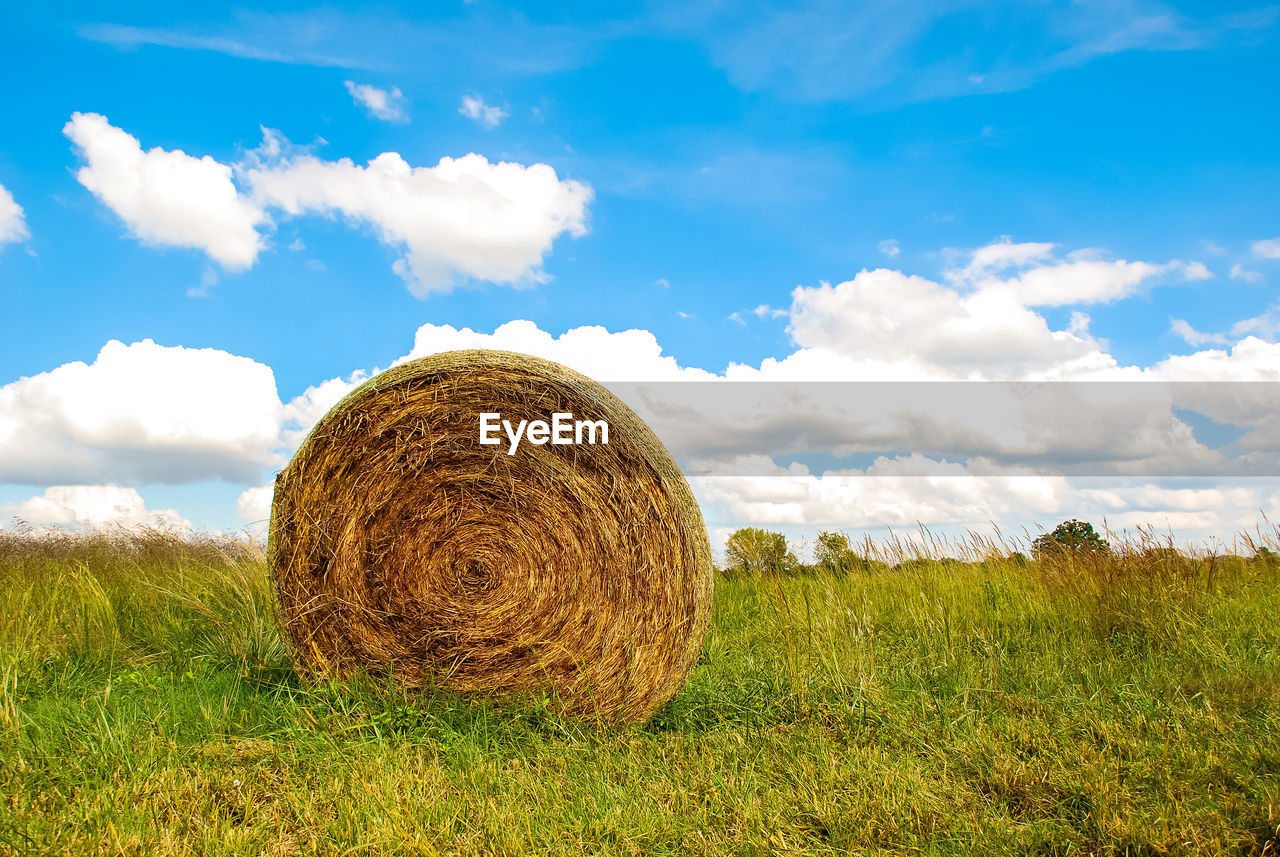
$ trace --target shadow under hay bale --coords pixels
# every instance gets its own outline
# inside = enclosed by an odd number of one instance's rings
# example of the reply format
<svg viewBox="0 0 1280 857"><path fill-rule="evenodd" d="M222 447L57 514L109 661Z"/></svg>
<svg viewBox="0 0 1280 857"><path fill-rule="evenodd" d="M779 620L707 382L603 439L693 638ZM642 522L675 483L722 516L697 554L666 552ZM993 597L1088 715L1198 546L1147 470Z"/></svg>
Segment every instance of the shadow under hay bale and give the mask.
<svg viewBox="0 0 1280 857"><path fill-rule="evenodd" d="M268 553L286 636L301 672L324 676L389 671L405 685L504 695L548 690L570 714L627 722L644 722L682 687L696 660L709 618L713 568L704 522L687 482L657 437L629 408L597 383L558 364L521 354L476 349L435 355L403 364L368 381L343 399L318 423L276 481ZM608 443L565 445L523 443L509 456L506 437L497 445L480 444L480 414L499 412L504 420L549 420L557 412L609 424Z"/></svg>

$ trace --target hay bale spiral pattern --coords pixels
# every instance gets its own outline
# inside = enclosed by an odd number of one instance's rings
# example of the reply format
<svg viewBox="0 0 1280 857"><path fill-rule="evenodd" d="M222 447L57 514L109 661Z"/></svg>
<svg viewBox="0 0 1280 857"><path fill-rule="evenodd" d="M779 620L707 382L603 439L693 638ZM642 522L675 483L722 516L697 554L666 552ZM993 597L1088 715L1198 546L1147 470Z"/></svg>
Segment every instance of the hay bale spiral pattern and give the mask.
<svg viewBox="0 0 1280 857"><path fill-rule="evenodd" d="M268 551L281 617L296 662L304 673L342 677L357 668L377 673L389 670L401 683L505 695L545 688L571 714L630 722L645 721L682 687L698 655L709 615L713 570L704 522L686 480L652 431L625 405L596 382L555 363L507 351L459 351L414 360L375 377L347 396L318 423L275 483ZM608 445L520 445L516 452L479 442L479 414L499 411L505 420L548 420L555 411L610 424Z"/></svg>

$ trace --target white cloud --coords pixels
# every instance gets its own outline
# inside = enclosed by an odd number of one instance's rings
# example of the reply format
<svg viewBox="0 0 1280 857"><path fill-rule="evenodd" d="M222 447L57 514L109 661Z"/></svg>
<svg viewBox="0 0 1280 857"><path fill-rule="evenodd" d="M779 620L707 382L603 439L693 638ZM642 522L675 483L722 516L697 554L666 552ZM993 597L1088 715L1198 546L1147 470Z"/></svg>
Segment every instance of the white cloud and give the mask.
<svg viewBox="0 0 1280 857"><path fill-rule="evenodd" d="M1255 336L1247 336L1229 349L1207 349L1187 355L1172 355L1151 366L1151 373L1165 381L1222 381L1280 381L1280 344L1267 342Z"/></svg>
<svg viewBox="0 0 1280 857"><path fill-rule="evenodd" d="M237 497L237 511L241 518L250 523L261 523L269 520L274 492L274 481L265 484L247 489Z"/></svg>
<svg viewBox="0 0 1280 857"><path fill-rule="evenodd" d="M420 327L411 353L400 360L461 348L499 348L533 354L563 363L605 382L676 380L790 381L799 380L1186 380L1259 378L1273 356L1256 336L1227 352L1203 351L1148 366L1121 366L1089 332L1089 316L1075 311L1065 330L1053 330L1044 317L1005 290L974 289L968 282L950 286L884 269L864 272L844 284L796 288L789 310L762 306L732 314L731 318L787 316L795 350L752 366L731 364L719 375L679 365L647 330L612 332L599 327L576 328L556 337L528 321L509 322L490 333L431 324ZM932 394L925 413L912 403L873 403L864 398L853 411L799 390L783 410L774 405L757 413L746 405L703 397L705 401L645 403L627 400L683 451L707 449L715 472L716 457L752 449L778 449L778 438L793 438L800 424L807 434L805 450L838 454L889 449L947 449L1000 461L1034 460L1037 455L1065 454L1077 462L1099 462L1122 473L1164 473L1171 466L1211 472L1223 466L1222 454L1203 446L1171 409L1178 403L1162 385L1144 386L1150 397L1128 385L1115 387L1114 403L1092 389L1087 402L1072 398L1073 389L1056 388L1041 395L988 395L980 406L963 396L949 403ZM307 391L287 406L287 433L295 444L329 406L367 376L361 373L348 379L333 379ZM1055 264L1051 245L1021 246L1002 243L970 262L974 271L1004 270L1002 266ZM1200 334L1184 322L1174 328L1202 343L1219 341L1216 334ZM1245 426L1263 427L1263 419L1250 411ZM850 436L862 438L862 445L848 445Z"/></svg>
<svg viewBox="0 0 1280 857"><path fill-rule="evenodd" d="M1280 305L1275 305L1258 315L1235 322L1229 329L1229 335L1225 333L1208 333L1197 331L1186 321L1179 319L1172 319L1171 331L1181 337L1190 344L1195 346L1207 344L1229 344L1233 339L1242 342L1250 338L1274 341L1280 333ZM1208 355L1222 352L1203 352Z"/></svg>
<svg viewBox="0 0 1280 857"><path fill-rule="evenodd" d="M886 239L879 242L877 249L882 253L891 258L896 258L900 252L900 243L895 239Z"/></svg>
<svg viewBox="0 0 1280 857"><path fill-rule="evenodd" d="M1266 339L1274 340L1280 331L1280 305L1274 305L1260 315L1236 322L1231 329L1231 333L1236 336L1254 335Z"/></svg>
<svg viewBox="0 0 1280 857"><path fill-rule="evenodd" d="M424 324L418 329L411 352L396 363L444 351L479 348L513 350L554 361L601 381L645 381L712 380L716 375L700 369L681 367L675 358L665 354L653 333L640 329L612 332L601 326L585 326L571 329L556 338L530 321L518 320L501 325L490 334L444 325Z"/></svg>
<svg viewBox="0 0 1280 857"><path fill-rule="evenodd" d="M1256 241L1252 244L1251 248L1254 256L1261 258L1274 259L1280 258L1280 237Z"/></svg>
<svg viewBox="0 0 1280 857"><path fill-rule="evenodd" d="M1220 344L1227 344L1226 335L1219 333L1206 333L1195 330L1187 321L1181 319L1171 319L1171 331L1189 344L1195 346L1213 343Z"/></svg>
<svg viewBox="0 0 1280 857"><path fill-rule="evenodd" d="M26 240L29 236L23 209L14 199L10 191L0 184L0 246L8 243Z"/></svg>
<svg viewBox="0 0 1280 857"><path fill-rule="evenodd" d="M78 180L126 223L133 234L145 243L201 249L226 269L246 269L253 264L263 243L257 227L268 219L254 202L239 194L232 178L232 167L207 156L196 158L176 149L169 151L156 147L144 152L136 138L110 124L104 115L75 112L62 131L79 149L87 164L76 173Z"/></svg>
<svg viewBox="0 0 1280 857"><path fill-rule="evenodd" d="M1027 517L1052 517L1061 511L1069 487L1065 477L1023 476L990 476L974 474L966 465L913 456L881 458L865 469L815 476L802 467L776 468L772 474L748 477L696 476L691 480L710 517L763 524L835 525L854 528L914 526L918 523L986 525L989 521L1007 519L1011 513Z"/></svg>
<svg viewBox="0 0 1280 857"><path fill-rule="evenodd" d="M1054 244L1038 242L1013 243L1006 235L999 241L972 251L965 266L948 268L944 276L953 285L993 293L1002 293L1023 306L1060 306L1084 303L1107 303L1133 295L1143 283L1163 275L1171 275L1189 281L1206 279L1213 276L1202 263L1174 260L1161 264L1140 261L1104 260L1098 250L1078 250L1061 261L1053 257ZM1019 273L1004 280L999 275L1011 270ZM964 255L952 250L951 256Z"/></svg>
<svg viewBox="0 0 1280 857"><path fill-rule="evenodd" d="M1280 441L1280 418L1231 400L1227 384L1214 402L1176 402L1166 386L1152 383L1150 400L1137 401L1134 385L1115 385L1116 403L1075 402L1064 387L999 400L939 399L876 411L865 397L853 411L799 389L785 408L739 413L692 387L693 403L629 401L674 449L707 449L703 472L726 481L703 486L708 509L739 522L865 525L922 521L984 522L1024 514L1041 521L1085 509L1182 515L1185 522L1247 517L1240 496L1224 494L1226 509L1214 512L1211 495L1083 493L1074 480L1013 464L1057 449L1083 461L1116 461L1122 474L1166 473L1170 462L1213 469L1222 463L1172 412L1175 404L1215 414L1220 407L1249 431L1239 446L1272 455ZM1015 279L1059 262L1049 246L1001 244L950 269L973 271L946 284L889 270L864 271L845 283L796 288L788 309L761 306L735 315L787 316L794 349L754 366L731 364L720 375L680 365L649 331L578 327L555 336L529 321L511 321L488 333L445 325L421 325L406 359L462 348L507 349L546 357L610 384L634 381L943 380L985 379L1280 380L1280 346L1258 338L1272 324L1267 313L1231 328L1247 336L1233 347L1174 356L1150 366L1121 366L1088 331L1088 315L1075 312L1065 330L1056 330L1013 290L975 285L1014 269ZM51 485L88 482L191 481L219 476L253 486L236 503L245 519L260 520L269 508L270 484L260 485L263 469L278 462L276 450L296 447L321 415L377 368L322 382L281 406L269 368L219 351L163 348L148 341L128 346L110 342L92 365L75 363L0 388L0 480ZM896 449L955 450L960 462L921 455L883 457L871 466L818 477L799 464L781 468L764 458L746 472L734 456L781 448L778 437L793 437L799 424L808 434L805 448L835 454ZM1200 333L1183 321L1173 329L1206 345L1225 335ZM911 397L910 385L882 385Z"/></svg>
<svg viewBox="0 0 1280 857"><path fill-rule="evenodd" d="M129 345L113 340L104 346L93 363L74 362L0 387L0 482L50 485L97 482L155 482L176 483L221 477L230 481L257 482L264 466L275 463L282 412L270 367L220 350L160 346L148 339Z"/></svg>
<svg viewBox="0 0 1280 857"><path fill-rule="evenodd" d="M283 139L268 131L266 142L243 171L258 203L279 208L291 216L307 213L338 214L373 227L383 243L405 248L407 254L393 265L416 295L452 289L459 277L470 277L502 283L527 284L548 280L541 266L555 238L564 233L579 237L587 232L586 209L593 196L590 186L571 180L560 180L553 168L545 164L491 163L479 154L442 158L435 167L412 167L400 155L387 151L360 167L347 158L328 162L306 153L286 154Z"/></svg>
<svg viewBox="0 0 1280 857"><path fill-rule="evenodd" d="M1113 368L1115 363L1091 337L1069 331L1051 330L1046 320L1005 291L979 291L967 294L929 280L887 269L860 272L854 279L834 286L798 287L793 292L788 329L800 350L782 360L764 362L760 370L790 374L867 379L931 378L936 379L1012 378Z"/></svg>
<svg viewBox="0 0 1280 857"><path fill-rule="evenodd" d="M1081 303L1109 302L1132 295L1142 282L1168 268L1143 262L1082 260L1036 268L1007 283L1017 299L1027 306L1057 306Z"/></svg>
<svg viewBox="0 0 1280 857"><path fill-rule="evenodd" d="M484 127L490 129L497 127L509 114L499 107L486 104L478 95L467 95L462 98L458 113L475 121Z"/></svg>
<svg viewBox="0 0 1280 857"><path fill-rule="evenodd" d="M876 386L881 395L862 387L853 397L832 397L830 388L787 385L785 407L779 407L778 387L761 387L760 398L743 385L648 391L627 382L688 381L872 380L901 377L913 368L902 363L856 361L822 348L802 347L783 360L765 360L759 368L731 365L722 376L679 365L647 330L611 332L599 327L575 328L555 338L529 321L516 321L488 333L428 323L419 328L412 351L395 363L439 352L473 348L501 349L533 354L559 362L610 385L685 457L712 455L705 472L717 472L716 461L754 449L791 450L801 426L803 451L843 454L890 449L938 449L1017 460L1056 454L1080 462L1104 462L1125 473L1164 472L1167 466L1212 468L1221 465L1220 456L1202 447L1172 412L1173 400L1163 385L1144 385L1145 395L1131 385L1104 386L1094 389L1046 387L1028 391L993 385L969 389L956 384L930 388L925 411L911 385ZM346 379L331 379L305 392L286 407L286 436L294 446L329 407L368 376L360 373ZM915 366L913 380L956 378L930 366ZM1139 380L1146 376L1141 368L1132 367L1115 375Z"/></svg>
<svg viewBox="0 0 1280 857"><path fill-rule="evenodd" d="M393 87L388 90L365 84L357 84L347 79L343 84L355 102L365 108L368 113L378 119L394 122L407 122L408 118L405 108L405 100L399 88Z"/></svg>
<svg viewBox="0 0 1280 857"><path fill-rule="evenodd" d="M359 369L346 378L331 378L308 388L284 406L282 414L282 442L290 449L296 449L305 439L307 434L319 419L348 393L380 370L375 368L370 373Z"/></svg>
<svg viewBox="0 0 1280 857"><path fill-rule="evenodd" d="M1266 489L1276 490L1276 480L1251 485L1209 484L1194 488L1169 488L1156 483L1021 475L990 476L961 464L913 456L880 459L864 470L816 476L779 469L775 475L752 477L693 477L691 481L709 521L756 526L867 529L913 529L922 523L935 531L988 531L994 521L1009 536L1066 518L1085 518L1100 526L1104 520L1113 531L1143 527L1171 528L1178 537L1227 537L1258 522L1258 509L1266 505Z"/></svg>
<svg viewBox="0 0 1280 857"><path fill-rule="evenodd" d="M1264 278L1262 274L1256 271L1246 270L1241 263L1235 263L1230 270L1229 275L1231 279L1237 279L1251 283L1256 283L1263 282Z"/></svg>
<svg viewBox="0 0 1280 857"><path fill-rule="evenodd" d="M981 280L997 272L1013 268L1018 268L1049 259L1055 244L1043 242L1029 242L1013 243L1010 236L1002 236L1001 240L977 249L971 252L967 264L961 268L951 268L947 272L949 278L961 282L971 282ZM950 255L965 255L959 251L951 250Z"/></svg>
<svg viewBox="0 0 1280 857"><path fill-rule="evenodd" d="M0 524L16 518L32 526L88 529L114 525L131 526L144 525L170 530L190 531L193 525L173 509L149 510L136 489L112 485L78 485L74 486L50 486L40 495L16 504L0 504Z"/></svg>
<svg viewBox="0 0 1280 857"><path fill-rule="evenodd" d="M462 349L493 349L515 351L554 361L601 381L623 381L711 380L717 376L703 370L680 367L675 358L663 354L655 336L647 330L609 331L599 326L587 326L571 329L556 338L530 321L518 320L503 324L490 333L445 325L425 324L417 329L411 351L394 361L392 366L433 354ZM291 449L300 445L315 424L343 397L381 370L374 367L369 370L358 370L345 378L330 378L309 388L284 406L282 439L285 446Z"/></svg>
<svg viewBox="0 0 1280 857"><path fill-rule="evenodd" d="M451 289L460 279L471 278L521 286L547 281L543 263L557 237L566 233L576 237L587 232L587 208L594 195L588 184L563 179L547 164L492 163L478 154L443 158L433 167L412 167L398 153L386 152L361 167L347 159L325 161L289 145L279 134L264 129L264 144L234 165L157 148L143 152L138 140L97 114L74 114L63 130L89 162L76 174L81 182L124 221L144 243L199 248L227 269L250 268L265 243L258 227L273 228L267 209L274 208L292 216L310 213L341 216L372 227L382 242L406 250L392 267L418 296ZM253 193L240 193L233 178L244 182Z"/></svg>
<svg viewBox="0 0 1280 857"><path fill-rule="evenodd" d="M778 466L764 459L744 471L742 462L724 459L692 479L709 521L773 526L910 527L921 521L934 525L986 527L990 521L1029 527L1068 516L1107 517L1116 527L1152 523L1221 534L1250 522L1261 497L1251 490L1229 485L1190 489L1132 480L1122 486L1006 466L979 456L960 463L914 454L881 457L869 466L815 475L802 465ZM560 362L605 382L726 378L678 364L647 330L611 332L601 327L574 328L556 337L528 321L514 321L487 333L428 323L419 328L412 351L396 362L462 348L496 348L530 353ZM1151 385L1153 402L1136 404L1132 384L1115 387L1118 405L1105 416L1130 415L1127 423L1114 425L1068 399L1059 388L1016 402L1025 411L1042 415L1058 402L1060 414L1047 422L1062 429L1054 439L1027 435L1017 412L981 405L988 429L1000 428L1005 434L990 438L996 448L1076 439L1081 449L1105 448L1119 455L1171 456L1180 461L1199 454L1188 429L1171 419L1166 387ZM1190 362L1171 360L1147 369L1128 367L1137 377L1244 377L1243 366L1280 366L1257 339L1229 353L1199 352ZM297 445L316 420L369 373L318 383L286 407L289 443ZM962 433L974 427L963 424L965 408L974 411L973 402L960 401L954 414L935 398L928 406L940 419L912 435L908 423L924 424L918 412L906 424L882 426L883 438L910 446L924 437L938 441L940 426ZM741 448L767 448L769 426L731 416L714 404L711 424ZM787 377L787 361L810 359L847 369L838 356L803 346L789 357L736 376L767 380ZM640 408L665 440L680 442L691 420L691 413L655 414ZM271 485L245 490L236 505L245 520L263 520L268 513ZM820 430L820 413L796 398L794 410L777 417L782 423L802 421L810 431ZM759 473L755 476L721 476L717 473ZM705 387L690 388L699 396Z"/></svg>

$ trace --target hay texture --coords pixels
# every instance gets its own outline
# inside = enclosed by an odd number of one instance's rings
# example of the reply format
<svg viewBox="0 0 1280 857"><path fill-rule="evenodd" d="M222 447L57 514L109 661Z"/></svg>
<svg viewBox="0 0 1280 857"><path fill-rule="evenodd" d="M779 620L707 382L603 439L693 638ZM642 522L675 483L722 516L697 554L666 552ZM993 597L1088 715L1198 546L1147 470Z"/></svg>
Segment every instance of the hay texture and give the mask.
<svg viewBox="0 0 1280 857"><path fill-rule="evenodd" d="M318 424L276 480L268 550L281 615L296 662L305 674L342 677L357 669L390 674L409 687L441 687L501 695L551 691L561 708L575 715L625 722L644 722L682 687L697 658L708 619L714 571L702 515L682 474L655 435L627 406L591 379L552 362L498 350L448 352L409 362L369 380L337 404ZM507 444L479 444L479 414L498 411L505 420L548 420L555 411L609 423L608 445L535 445L524 441L511 456Z"/></svg>

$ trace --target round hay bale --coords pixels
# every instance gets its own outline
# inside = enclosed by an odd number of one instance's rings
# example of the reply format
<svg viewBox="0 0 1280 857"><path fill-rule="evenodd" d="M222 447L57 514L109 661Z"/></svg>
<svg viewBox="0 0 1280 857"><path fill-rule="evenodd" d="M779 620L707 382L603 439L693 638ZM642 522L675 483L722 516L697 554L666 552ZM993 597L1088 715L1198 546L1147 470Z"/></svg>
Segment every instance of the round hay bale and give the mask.
<svg viewBox="0 0 1280 857"><path fill-rule="evenodd" d="M356 670L391 674L407 687L440 687L507 696L526 691L550 691L560 707L573 715L627 722L644 722L682 687L698 656L709 616L714 571L704 522L691 490L669 453L646 425L622 402L591 379L549 361L511 352L475 350L444 353L408 362L369 380L328 411L277 478L270 523L268 554L286 638L303 674L340 677ZM480 414L499 413L515 427L521 419L550 421L556 412L608 424L608 443L565 445L521 442L512 455L504 433L499 445L480 444Z"/></svg>

